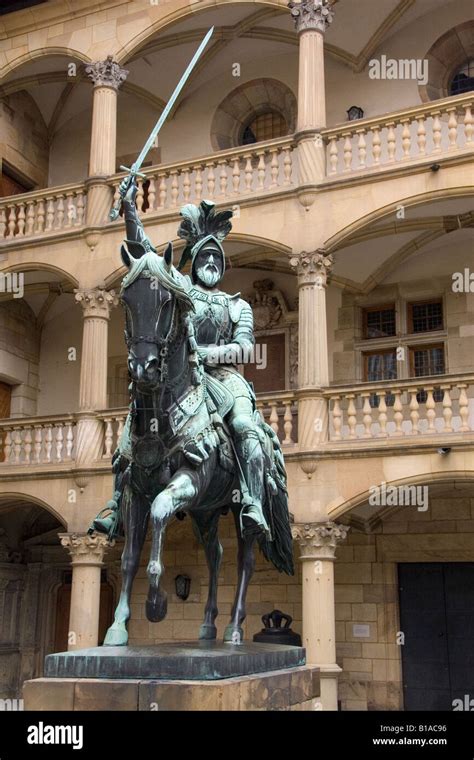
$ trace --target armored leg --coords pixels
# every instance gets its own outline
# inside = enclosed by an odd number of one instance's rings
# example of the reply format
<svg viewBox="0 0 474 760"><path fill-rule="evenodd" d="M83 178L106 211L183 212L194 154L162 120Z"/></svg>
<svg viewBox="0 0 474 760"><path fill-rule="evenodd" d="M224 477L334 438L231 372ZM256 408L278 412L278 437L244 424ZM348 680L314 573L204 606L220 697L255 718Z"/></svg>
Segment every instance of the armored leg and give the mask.
<svg viewBox="0 0 474 760"><path fill-rule="evenodd" d="M269 528L263 512L262 501L264 490L264 479L265 473L263 452L255 421L253 417L253 408L250 400L240 396L236 400L228 421L233 437L236 453L239 460L242 498L241 523L242 536L265 533L270 538Z"/></svg>

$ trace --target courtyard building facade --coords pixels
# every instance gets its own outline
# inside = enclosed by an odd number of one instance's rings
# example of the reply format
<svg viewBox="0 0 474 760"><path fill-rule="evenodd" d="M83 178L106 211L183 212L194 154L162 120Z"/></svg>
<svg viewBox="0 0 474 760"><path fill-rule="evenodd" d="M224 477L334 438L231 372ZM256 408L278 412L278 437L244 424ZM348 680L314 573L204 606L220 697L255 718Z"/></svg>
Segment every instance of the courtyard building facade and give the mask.
<svg viewBox="0 0 474 760"><path fill-rule="evenodd" d="M123 430L128 406L128 372L119 289L126 270L118 254L125 232L123 219L108 220L125 171L134 161L206 30L215 27L209 46L149 154L139 181L137 205L146 233L160 252L172 240L177 264L184 244L177 236L180 206L208 199L235 213L226 245L225 291L241 294L253 307L256 335L255 355L240 369L254 385L259 409L281 440L286 463L297 573L282 577L260 557L249 592L244 633L248 640L262 628L261 616L277 608L290 615L306 649L308 663L319 666L323 710L458 710L474 692L473 634L474 572L474 25L469 0L300 0L194 0L81 0L74 13L66 0L32 1L0 14L0 698L18 698L24 681L42 675L45 654L101 644L120 591L120 540L111 546L103 535L87 535L88 526L112 495L111 458ZM145 619L147 540L132 596L131 644L196 639L208 591L206 559L186 518L168 529L164 555L169 606L167 619L156 625ZM230 518L222 518L220 532L224 553L220 577L218 634L221 638L231 608L237 575L235 530ZM176 594L175 577L188 575L191 589L185 602Z"/></svg>

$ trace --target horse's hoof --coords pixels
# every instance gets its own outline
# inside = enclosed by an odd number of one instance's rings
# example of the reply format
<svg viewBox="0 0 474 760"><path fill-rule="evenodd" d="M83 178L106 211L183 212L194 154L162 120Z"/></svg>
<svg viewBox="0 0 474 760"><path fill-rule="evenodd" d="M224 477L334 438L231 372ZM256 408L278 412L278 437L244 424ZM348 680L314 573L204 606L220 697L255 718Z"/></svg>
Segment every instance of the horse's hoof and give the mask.
<svg viewBox="0 0 474 760"><path fill-rule="evenodd" d="M199 636L199 640L215 640L217 637L217 629L215 625L209 624L202 624L200 627Z"/></svg>
<svg viewBox="0 0 474 760"><path fill-rule="evenodd" d="M104 639L103 646L124 646L128 644L128 633L124 623L120 626L112 625L108 630Z"/></svg>
<svg viewBox="0 0 474 760"><path fill-rule="evenodd" d="M236 626L230 623L226 628L224 634L224 643L228 643L232 644L237 645L243 644L243 630L240 626Z"/></svg>
<svg viewBox="0 0 474 760"><path fill-rule="evenodd" d="M166 592L150 587L146 604L146 617L151 622L160 622L166 617L167 611L167 596Z"/></svg>

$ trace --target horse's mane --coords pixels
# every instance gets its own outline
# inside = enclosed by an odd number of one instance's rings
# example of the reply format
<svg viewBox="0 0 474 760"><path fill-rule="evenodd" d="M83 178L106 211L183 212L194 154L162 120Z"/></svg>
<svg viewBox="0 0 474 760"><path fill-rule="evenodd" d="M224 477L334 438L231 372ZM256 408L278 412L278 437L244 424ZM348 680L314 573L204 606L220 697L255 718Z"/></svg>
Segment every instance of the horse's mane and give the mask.
<svg viewBox="0 0 474 760"><path fill-rule="evenodd" d="M121 293L140 277L143 273L149 273L152 277L156 277L159 282L167 289L174 293L186 309L190 310L194 310L194 305L191 297L189 293L189 286L185 277L179 273L173 265L169 270L165 263L164 258L151 251L149 251L139 258L135 258L128 252L130 263L129 270L122 281L121 288Z"/></svg>

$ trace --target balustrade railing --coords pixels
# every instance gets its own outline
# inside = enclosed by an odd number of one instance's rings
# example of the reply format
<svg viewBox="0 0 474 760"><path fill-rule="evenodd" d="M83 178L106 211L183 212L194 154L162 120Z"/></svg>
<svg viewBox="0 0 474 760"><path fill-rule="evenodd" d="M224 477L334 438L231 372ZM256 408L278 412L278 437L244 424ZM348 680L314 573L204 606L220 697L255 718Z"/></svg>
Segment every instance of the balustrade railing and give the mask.
<svg viewBox="0 0 474 760"><path fill-rule="evenodd" d="M29 238L80 228L84 225L86 198L86 190L84 186L69 185L60 187L48 188L0 199L0 240L10 241L22 238Z"/></svg>
<svg viewBox="0 0 474 760"><path fill-rule="evenodd" d="M452 97L368 119L357 120L321 131L327 146L327 174L329 178L356 172L365 172L369 169L388 168L408 162L430 158L434 160L443 156L448 156L465 149L474 149L474 119L473 114L474 100L473 93L456 97Z"/></svg>
<svg viewBox="0 0 474 760"><path fill-rule="evenodd" d="M53 416L0 420L0 465L48 465L75 460L75 444L76 422L72 414L64 416Z"/></svg>
<svg viewBox="0 0 474 760"><path fill-rule="evenodd" d="M466 375L427 377L414 380L385 381L377 384L361 384L349 386L337 386L326 390L324 395L329 400L329 441L364 441L438 435L446 436L474 432L474 374Z"/></svg>
<svg viewBox="0 0 474 760"><path fill-rule="evenodd" d="M291 187L295 181L294 161L295 155L293 138L285 137L280 139L216 153L209 156L188 161L145 168L143 172L146 178L138 180L137 206L140 213L147 215L177 209L182 205L188 203L198 203L203 199L238 203L238 199L254 195L258 196ZM120 174L112 178L115 202L119 197L118 188L125 174Z"/></svg>

